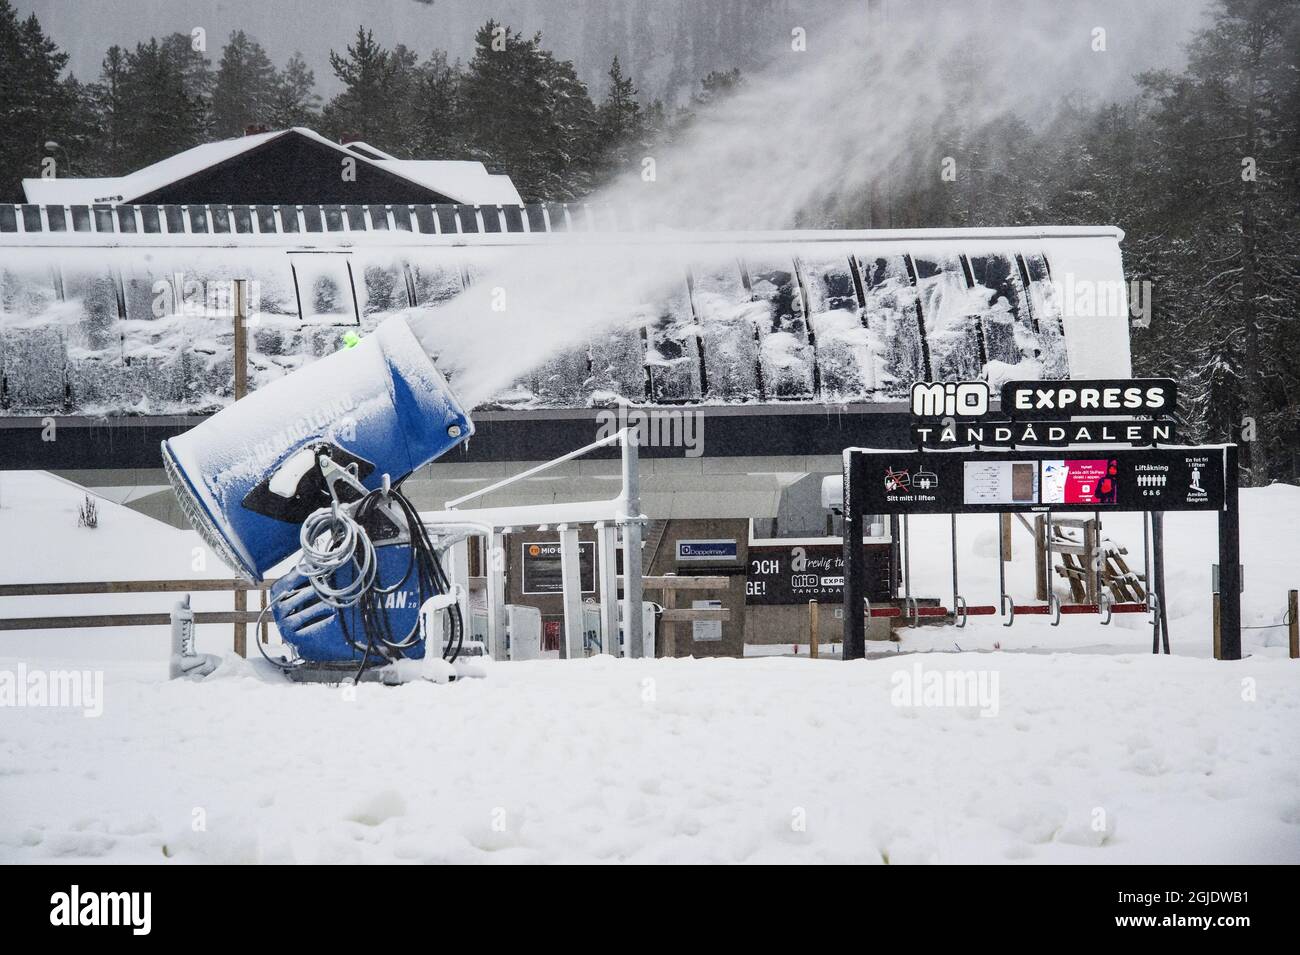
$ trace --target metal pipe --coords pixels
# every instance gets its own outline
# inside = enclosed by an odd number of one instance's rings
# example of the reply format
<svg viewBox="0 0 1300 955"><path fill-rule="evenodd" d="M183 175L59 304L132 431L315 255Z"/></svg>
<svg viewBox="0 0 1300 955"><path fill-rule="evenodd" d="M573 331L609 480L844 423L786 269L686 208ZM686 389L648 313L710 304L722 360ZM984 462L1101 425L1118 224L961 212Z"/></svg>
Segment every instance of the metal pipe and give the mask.
<svg viewBox="0 0 1300 955"><path fill-rule="evenodd" d="M445 508L450 510L469 500L489 494L495 491L548 470L560 464L565 463L599 448L618 443L626 444L625 437L633 430L625 428L614 434L554 459L540 464L494 483L487 487L446 502Z"/></svg>

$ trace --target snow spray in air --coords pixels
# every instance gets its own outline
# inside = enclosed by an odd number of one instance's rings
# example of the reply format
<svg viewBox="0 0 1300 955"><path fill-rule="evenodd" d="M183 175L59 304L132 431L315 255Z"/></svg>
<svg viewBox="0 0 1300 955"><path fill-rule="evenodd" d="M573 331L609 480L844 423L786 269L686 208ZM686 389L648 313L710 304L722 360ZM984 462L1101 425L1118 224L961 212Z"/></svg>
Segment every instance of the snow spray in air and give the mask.
<svg viewBox="0 0 1300 955"><path fill-rule="evenodd" d="M839 19L805 26L806 42L779 49L764 70L745 78L733 94L701 108L673 143L590 199L615 211L619 233L574 233L501 250L464 293L436 308L416 310L411 328L452 378L463 401L471 408L497 395L557 353L573 349L610 330L642 327L662 311L664 300L682 286L686 271L737 260L737 242L755 239L754 232L808 226L889 227L878 197L907 198L907 183L955 172L954 188L973 188L962 176L963 152L953 133L958 115L965 130L988 128L1012 115L1033 122L1045 120L1066 94L1090 83L1095 93L1122 79L1104 64L1088 41L1096 18L1149 37L1154 26L1109 0L1082 10L987 0L965 4L872 2Z"/></svg>

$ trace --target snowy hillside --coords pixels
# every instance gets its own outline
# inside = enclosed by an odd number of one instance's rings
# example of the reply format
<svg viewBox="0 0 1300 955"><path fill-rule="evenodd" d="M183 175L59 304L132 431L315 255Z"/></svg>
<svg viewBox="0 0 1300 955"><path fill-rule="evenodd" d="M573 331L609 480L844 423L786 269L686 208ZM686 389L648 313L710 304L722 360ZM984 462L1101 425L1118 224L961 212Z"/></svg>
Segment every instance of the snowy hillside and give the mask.
<svg viewBox="0 0 1300 955"><path fill-rule="evenodd" d="M13 633L0 638L0 670L78 666L105 671L102 716L65 708L0 708L0 861L211 862L497 861L1300 862L1300 662L1287 660L1277 630L1247 630L1247 659L1234 663L1209 661L1206 604L1214 524L1186 514L1169 518L1172 657L1153 657L1139 617L1103 630L1084 618L1057 627L1029 619L1009 630L989 621L904 636L903 650L987 647L989 652L902 653L853 663L809 659L552 661L494 665L484 681L349 689L289 685L260 665L229 658L215 676L200 684L165 681L165 632ZM0 538L34 545L0 550L0 580L182 576L198 539L104 502L98 531L75 528L80 492L43 474L0 475ZM1296 586L1300 488L1278 487L1242 492L1245 624L1278 623L1286 586ZM947 519L913 521L919 591L943 595L947 582ZM899 691L936 673L961 675L987 692L963 706L905 705ZM960 528L971 603L988 600L988 569L974 569L996 523L981 518ZM95 598L34 598L0 600L3 616L85 610ZM162 610L170 597L112 597L114 609ZM1141 534L1114 517L1106 532L1138 552ZM209 628L201 648L216 651L228 644L229 628ZM1012 588L1026 597L1023 556Z"/></svg>

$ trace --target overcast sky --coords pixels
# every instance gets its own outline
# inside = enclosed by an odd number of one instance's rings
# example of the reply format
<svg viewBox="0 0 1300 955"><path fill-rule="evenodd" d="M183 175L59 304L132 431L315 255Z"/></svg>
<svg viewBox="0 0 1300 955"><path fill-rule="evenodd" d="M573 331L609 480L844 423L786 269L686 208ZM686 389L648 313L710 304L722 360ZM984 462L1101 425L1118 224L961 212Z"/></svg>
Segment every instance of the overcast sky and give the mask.
<svg viewBox="0 0 1300 955"><path fill-rule="evenodd" d="M328 66L329 49L342 50L362 22L388 47L400 41L423 54L436 47L447 51L453 59L470 55L474 30L491 16L527 31L544 29L546 46L567 57L578 56L579 40L549 26L557 19L557 9L578 4L580 0L346 0L12 0L20 13L35 11L48 33L71 55L71 70L84 81L96 78L105 50L113 44L129 46L150 36L205 28L214 68L222 45L232 30L243 29L261 42L278 66L299 49L315 71L319 90L328 97L339 87ZM1099 59L1093 75L1079 77L1080 86L1105 93L1123 86L1134 72L1153 66L1177 66L1182 62L1181 44L1202 17L1203 0L1021 0L1029 5L1050 4L1060 8L1062 38L1071 43L1097 25L1107 28L1109 55ZM930 16L938 9L946 19L980 15L981 0L888 0L891 17ZM797 22L802 12L834 5L834 0L752 0ZM634 0L651 9L650 21L659 25L672 19L680 3L707 4L715 0ZM774 46L788 44L788 31L772 29ZM606 66L578 63L585 76ZM992 57L1014 59L1014 50L993 51ZM865 0L846 0L846 6L860 8ZM1014 11L1016 0L1001 5ZM723 70L732 64L711 64Z"/></svg>

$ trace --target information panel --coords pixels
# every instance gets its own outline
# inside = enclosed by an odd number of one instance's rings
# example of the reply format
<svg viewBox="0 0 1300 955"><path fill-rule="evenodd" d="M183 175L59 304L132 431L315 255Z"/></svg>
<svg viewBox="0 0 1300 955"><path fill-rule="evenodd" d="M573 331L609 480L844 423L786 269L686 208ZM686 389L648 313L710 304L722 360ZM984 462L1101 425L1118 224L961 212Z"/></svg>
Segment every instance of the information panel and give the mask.
<svg viewBox="0 0 1300 955"><path fill-rule="evenodd" d="M824 603L839 603L843 600L844 570L843 544L837 543L778 546L749 546L745 602L749 605L806 605L811 598ZM864 544L862 550L867 573L867 594L872 601L886 599L891 595L889 558L890 544Z"/></svg>
<svg viewBox="0 0 1300 955"><path fill-rule="evenodd" d="M851 451L858 468L860 485L850 490L860 497L863 513L936 513L1092 510L1216 510L1224 501L1224 447L1217 446L1177 448L1108 448L1063 454L1059 449L937 451Z"/></svg>

